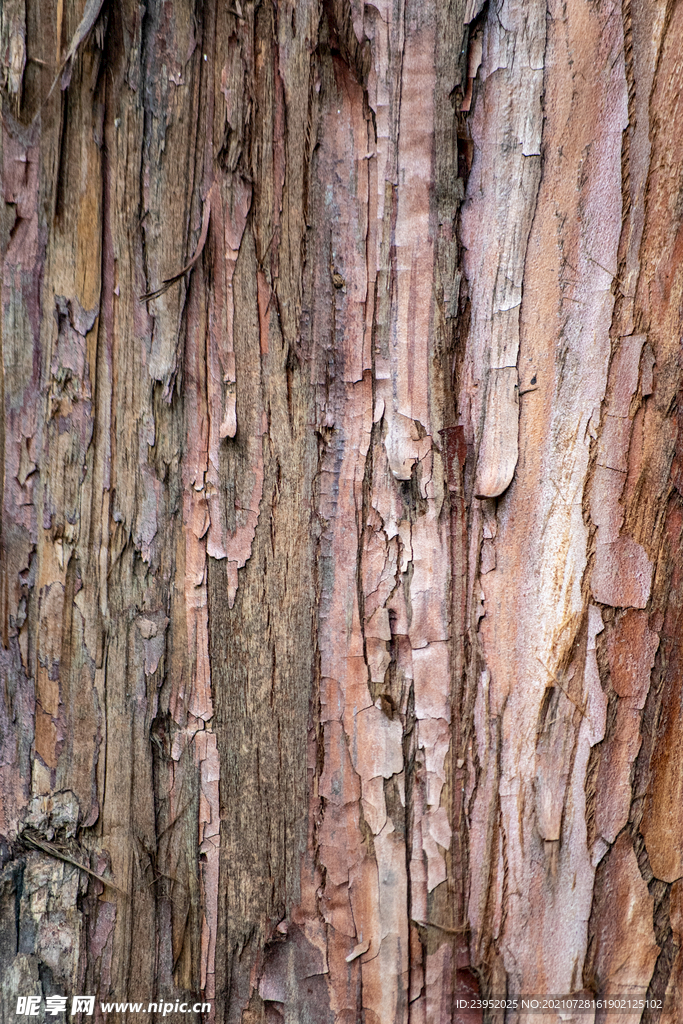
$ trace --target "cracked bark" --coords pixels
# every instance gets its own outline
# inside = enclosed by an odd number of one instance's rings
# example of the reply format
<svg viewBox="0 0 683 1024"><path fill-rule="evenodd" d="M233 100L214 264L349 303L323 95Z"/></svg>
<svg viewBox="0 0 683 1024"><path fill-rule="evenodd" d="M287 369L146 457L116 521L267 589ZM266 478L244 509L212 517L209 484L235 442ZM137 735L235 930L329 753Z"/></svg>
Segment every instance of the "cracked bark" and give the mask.
<svg viewBox="0 0 683 1024"><path fill-rule="evenodd" d="M680 690L683 500L679 419L682 216L680 206L683 3L417 2L192 3L5 0L0 12L1 347L0 614L0 1013L13 1021L17 995L92 994L102 1001L209 1000L211 1021L442 1024L526 1020L524 1012L466 1012L459 1001L474 995L599 993L662 1000L640 1019L674 1023L683 976L683 846Z"/></svg>

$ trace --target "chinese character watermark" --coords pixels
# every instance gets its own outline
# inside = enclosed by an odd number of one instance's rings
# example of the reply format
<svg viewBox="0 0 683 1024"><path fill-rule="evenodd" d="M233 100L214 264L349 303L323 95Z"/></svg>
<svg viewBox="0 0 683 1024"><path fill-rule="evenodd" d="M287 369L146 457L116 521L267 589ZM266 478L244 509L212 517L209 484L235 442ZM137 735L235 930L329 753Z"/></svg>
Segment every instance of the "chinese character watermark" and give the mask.
<svg viewBox="0 0 683 1024"><path fill-rule="evenodd" d="M37 1016L39 1012L41 1000L39 996L18 997L17 1003L16 1014L21 1015Z"/></svg>
<svg viewBox="0 0 683 1024"><path fill-rule="evenodd" d="M67 1001L66 996L55 995L46 997L46 1013L55 1016L66 1011Z"/></svg>
<svg viewBox="0 0 683 1024"><path fill-rule="evenodd" d="M85 1013L87 1015L92 1015L94 1011L95 996L77 996L73 998L71 1015L73 1016L79 1012Z"/></svg>

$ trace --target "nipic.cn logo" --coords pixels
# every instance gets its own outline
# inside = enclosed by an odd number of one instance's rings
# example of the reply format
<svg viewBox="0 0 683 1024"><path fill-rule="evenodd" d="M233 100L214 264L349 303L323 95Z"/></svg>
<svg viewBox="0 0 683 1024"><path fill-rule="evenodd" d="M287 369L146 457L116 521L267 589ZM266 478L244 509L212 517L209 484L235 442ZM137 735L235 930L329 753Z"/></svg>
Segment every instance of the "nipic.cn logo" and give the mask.
<svg viewBox="0 0 683 1024"><path fill-rule="evenodd" d="M40 996L21 996L17 998L16 1015L21 1016L38 1016L40 1012L41 1002ZM95 996L75 996L72 1001L71 1010L71 1016L81 1013L90 1016L94 1013ZM67 1004L67 997L57 995L47 997L45 1004L45 1014L55 1016L66 1012Z"/></svg>

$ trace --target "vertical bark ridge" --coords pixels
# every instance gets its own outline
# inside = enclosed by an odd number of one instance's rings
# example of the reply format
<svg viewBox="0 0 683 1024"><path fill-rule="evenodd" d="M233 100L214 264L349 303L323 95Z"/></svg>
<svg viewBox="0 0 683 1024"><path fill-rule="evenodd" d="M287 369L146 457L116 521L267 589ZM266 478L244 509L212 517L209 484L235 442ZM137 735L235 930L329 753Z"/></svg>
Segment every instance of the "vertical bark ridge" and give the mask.
<svg viewBox="0 0 683 1024"><path fill-rule="evenodd" d="M90 992L102 1000L206 998L216 1021L463 1022L458 996L593 991L668 997L668 1021L681 980L681 872L678 731L681 497L679 456L680 162L680 3L561 4L376 2L109 4L7 0L0 13L2 432L0 773L2 1012L9 1020L16 995ZM50 851L83 863L113 886L87 875Z"/></svg>

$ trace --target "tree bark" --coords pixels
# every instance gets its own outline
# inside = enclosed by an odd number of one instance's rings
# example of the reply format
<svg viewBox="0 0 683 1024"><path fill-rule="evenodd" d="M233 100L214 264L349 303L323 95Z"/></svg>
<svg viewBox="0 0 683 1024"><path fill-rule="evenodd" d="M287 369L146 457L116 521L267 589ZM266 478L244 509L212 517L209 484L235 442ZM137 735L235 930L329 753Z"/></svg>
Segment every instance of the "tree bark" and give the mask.
<svg viewBox="0 0 683 1024"><path fill-rule="evenodd" d="M680 632L683 609L683 474L678 412L683 289L682 122L683 3L679 0L517 1L194 0L4 0L1 5L0 280L0 507L0 1003L2 1020L16 1020L17 997L93 994L96 1019L140 1019L131 1009L103 1011L101 1002L208 1003L192 1019L248 1024L438 1024L537 1020L527 1009L472 1008L477 999L556 996L629 998L650 1004L606 1019L674 1024L683 977L683 791ZM601 1022L605 1009L547 1018Z"/></svg>

